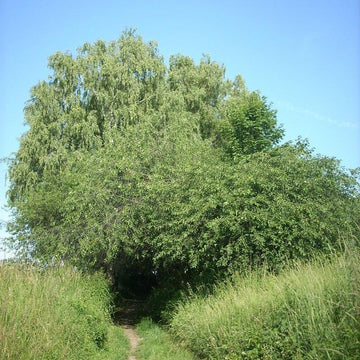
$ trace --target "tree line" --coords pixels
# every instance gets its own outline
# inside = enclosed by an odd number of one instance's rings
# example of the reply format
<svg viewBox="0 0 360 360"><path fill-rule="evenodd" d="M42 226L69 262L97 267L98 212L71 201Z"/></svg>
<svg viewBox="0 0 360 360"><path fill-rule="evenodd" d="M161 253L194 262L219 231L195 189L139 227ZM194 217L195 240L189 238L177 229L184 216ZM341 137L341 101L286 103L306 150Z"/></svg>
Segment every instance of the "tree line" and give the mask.
<svg viewBox="0 0 360 360"><path fill-rule="evenodd" d="M240 75L233 80L225 79L225 68L205 55L197 65L192 58L179 54L171 57L167 66L155 42L146 42L131 29L114 42L97 41L93 44L85 43L75 55L58 52L49 58L50 77L32 88L25 110L25 120L30 129L21 137L19 149L9 161L9 180L8 203L14 214L9 226L12 246L25 256L47 262L64 260L84 269L104 269L115 283L126 282L130 274L149 281L155 276L157 282L170 278L182 282L195 282L265 265L274 271L285 262L294 259L307 259L320 252L329 252L339 248L338 234L358 236L360 215L358 172L345 170L336 159L314 154L306 140L283 143L284 129L277 123L276 112L261 92L249 90Z"/></svg>

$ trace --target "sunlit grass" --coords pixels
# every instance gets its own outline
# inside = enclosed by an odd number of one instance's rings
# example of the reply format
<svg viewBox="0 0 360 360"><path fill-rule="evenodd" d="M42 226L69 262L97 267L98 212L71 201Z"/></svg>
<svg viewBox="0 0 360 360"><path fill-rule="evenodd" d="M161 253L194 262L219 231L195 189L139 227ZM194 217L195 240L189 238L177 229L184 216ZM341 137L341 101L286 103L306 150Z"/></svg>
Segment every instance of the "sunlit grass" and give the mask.
<svg viewBox="0 0 360 360"><path fill-rule="evenodd" d="M194 296L178 306L171 323L171 333L180 342L202 358L213 359L360 359L360 257L357 249L329 260L317 260L310 264L299 264L277 276L266 274L253 273L245 278L237 277L218 286L215 294L206 297Z"/></svg>
<svg viewBox="0 0 360 360"><path fill-rule="evenodd" d="M66 266L45 269L17 264L0 266L0 358L17 360L62 359L111 359L111 348L113 341L117 343L117 359L126 359L128 344L121 330L115 329L111 324L109 309L110 296L107 282L101 274L87 275Z"/></svg>
<svg viewBox="0 0 360 360"><path fill-rule="evenodd" d="M172 341L172 340L168 333L158 325L154 323L149 319L143 319L137 327L137 332L142 339L139 345L136 355L138 359L145 360L195 360L195 357L189 352Z"/></svg>

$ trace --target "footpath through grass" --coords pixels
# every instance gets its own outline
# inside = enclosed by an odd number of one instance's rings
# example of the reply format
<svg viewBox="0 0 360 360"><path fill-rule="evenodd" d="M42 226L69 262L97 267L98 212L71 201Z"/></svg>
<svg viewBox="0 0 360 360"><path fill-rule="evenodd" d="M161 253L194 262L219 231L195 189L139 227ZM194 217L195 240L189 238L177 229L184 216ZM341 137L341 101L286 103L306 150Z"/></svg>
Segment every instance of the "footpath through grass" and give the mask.
<svg viewBox="0 0 360 360"><path fill-rule="evenodd" d="M121 328L115 327L112 323L110 315L110 295L107 281L102 274L87 275L66 266L51 268L44 270L37 267L17 264L0 266L0 359L32 360L72 360L91 359L98 360L127 359L127 355L129 346Z"/></svg>
<svg viewBox="0 0 360 360"><path fill-rule="evenodd" d="M196 358L188 351L175 342L165 330L153 322L149 318L145 318L137 325L136 329L138 334L142 340L140 343L136 352L136 358L139 360L195 360Z"/></svg>
<svg viewBox="0 0 360 360"><path fill-rule="evenodd" d="M227 360L250 359L333 359L360 359L360 256L357 248L330 259L319 259L307 264L299 264L276 276L266 273L253 272L245 277L235 277L218 285L211 295L192 294L179 303L169 317L169 325L163 328L144 317L135 327L141 340L133 354L137 360L184 360L207 359ZM66 266L45 269L15 264L0 266L0 359L33 360L82 360L126 360L129 355L129 342L121 327L113 325L110 313L110 296L108 283L102 274L87 275Z"/></svg>
<svg viewBox="0 0 360 360"><path fill-rule="evenodd" d="M310 264L299 265L277 276L266 274L251 274L245 278L238 277L218 286L214 294L207 296L195 295L179 304L170 323L172 336L180 343L193 351L199 358L226 360L253 359L360 359L360 258L358 250L354 250L331 260L318 260Z"/></svg>

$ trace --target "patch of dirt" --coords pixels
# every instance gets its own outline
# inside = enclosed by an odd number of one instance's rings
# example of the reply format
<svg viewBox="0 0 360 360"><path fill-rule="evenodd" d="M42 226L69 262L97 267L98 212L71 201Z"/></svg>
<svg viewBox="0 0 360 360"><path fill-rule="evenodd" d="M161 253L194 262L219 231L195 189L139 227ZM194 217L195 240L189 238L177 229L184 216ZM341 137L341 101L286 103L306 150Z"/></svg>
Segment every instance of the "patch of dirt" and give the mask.
<svg viewBox="0 0 360 360"><path fill-rule="evenodd" d="M134 354L138 345L141 340L141 339L137 334L134 325L122 325L122 327L124 330L125 335L128 337L130 344L130 353L128 359L129 360L136 360L136 358Z"/></svg>
<svg viewBox="0 0 360 360"><path fill-rule="evenodd" d="M125 301L121 306L116 309L116 323L124 329L125 334L129 340L130 344L130 352L128 360L136 360L135 353L137 347L141 339L136 332L135 325L140 319L140 315L142 308L143 310L144 303L139 301Z"/></svg>
<svg viewBox="0 0 360 360"><path fill-rule="evenodd" d="M115 317L115 321L120 325L134 325L140 321L141 317L141 313L143 310L145 302L134 300L128 300L123 302L120 306L116 308Z"/></svg>

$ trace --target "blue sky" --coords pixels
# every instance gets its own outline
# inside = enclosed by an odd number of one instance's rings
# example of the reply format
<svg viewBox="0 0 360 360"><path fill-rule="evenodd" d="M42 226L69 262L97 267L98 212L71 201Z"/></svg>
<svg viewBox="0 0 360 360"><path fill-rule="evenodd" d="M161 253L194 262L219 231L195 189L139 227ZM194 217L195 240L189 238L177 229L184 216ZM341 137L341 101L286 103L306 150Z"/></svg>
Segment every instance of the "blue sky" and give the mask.
<svg viewBox="0 0 360 360"><path fill-rule="evenodd" d="M24 131L23 107L29 96L29 88L48 77L47 58L56 51L69 51L75 55L76 48L86 42L93 42L99 38L109 41L118 38L123 30L136 27L145 41L156 40L166 60L170 55L180 53L191 56L198 62L204 52L214 60L226 66L228 78L234 78L236 74L241 74L251 90L260 90L278 111L278 121L283 124L286 131L285 140L293 140L300 136L307 138L318 153L339 158L344 166L352 168L360 166L360 0L225 0L219 1L203 0L180 1L142 0L125 1L105 0L101 1L67 0L0 0L0 158L7 156L18 149L18 139ZM4 208L6 187L5 179L6 165L0 164L0 220L6 221L9 215ZM4 230L0 230L0 238L4 236ZM5 254L0 251L0 258Z"/></svg>

